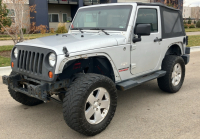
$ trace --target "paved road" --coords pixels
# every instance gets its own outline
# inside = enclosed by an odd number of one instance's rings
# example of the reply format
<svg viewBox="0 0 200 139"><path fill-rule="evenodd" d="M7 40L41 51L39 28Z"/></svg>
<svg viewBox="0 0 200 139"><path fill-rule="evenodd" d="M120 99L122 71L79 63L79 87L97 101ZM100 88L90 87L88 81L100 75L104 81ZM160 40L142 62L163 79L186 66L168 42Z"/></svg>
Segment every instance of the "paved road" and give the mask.
<svg viewBox="0 0 200 139"><path fill-rule="evenodd" d="M186 33L188 36L193 35L200 35L200 32L186 32Z"/></svg>
<svg viewBox="0 0 200 139"><path fill-rule="evenodd" d="M200 127L200 67L200 52L193 52L191 55L191 61L187 66L185 82L181 90L175 94L170 94L160 91L155 80L149 82L137 87L124 92L118 92L118 105L116 113L111 123L104 132L94 137L90 137L95 139L100 138L117 139L115 138L150 139L200 139L200 133L199 131ZM0 139L22 139L26 138L49 139L59 139L64 138L68 139L75 138L88 138L72 130L65 124L62 114L62 105L52 102L33 107L24 106L14 101L9 95L6 86L2 85L0 80L1 95L0 108Z"/></svg>

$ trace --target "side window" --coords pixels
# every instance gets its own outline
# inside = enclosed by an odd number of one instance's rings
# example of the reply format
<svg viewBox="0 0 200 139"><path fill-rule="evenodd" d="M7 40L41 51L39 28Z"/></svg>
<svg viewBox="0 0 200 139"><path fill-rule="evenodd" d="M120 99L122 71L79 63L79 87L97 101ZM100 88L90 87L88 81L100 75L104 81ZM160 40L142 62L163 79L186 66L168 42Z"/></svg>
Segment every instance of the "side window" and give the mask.
<svg viewBox="0 0 200 139"><path fill-rule="evenodd" d="M182 32L182 27L180 17L178 12L174 13L176 12L173 12L163 11L164 23L165 34L166 33L173 33Z"/></svg>
<svg viewBox="0 0 200 139"><path fill-rule="evenodd" d="M138 10L138 12L136 22L136 26L139 24L151 24L151 32L158 32L158 23L157 10L155 9L148 9L142 8Z"/></svg>

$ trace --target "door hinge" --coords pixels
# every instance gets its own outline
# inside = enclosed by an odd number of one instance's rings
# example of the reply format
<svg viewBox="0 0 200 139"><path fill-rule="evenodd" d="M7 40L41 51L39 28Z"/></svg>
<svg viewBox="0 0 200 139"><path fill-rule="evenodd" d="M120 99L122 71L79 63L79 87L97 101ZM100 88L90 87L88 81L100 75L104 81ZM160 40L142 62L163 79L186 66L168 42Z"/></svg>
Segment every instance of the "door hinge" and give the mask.
<svg viewBox="0 0 200 139"><path fill-rule="evenodd" d="M131 63L131 69L137 68L136 67L136 63Z"/></svg>
<svg viewBox="0 0 200 139"><path fill-rule="evenodd" d="M135 44L131 44L130 47L130 51L134 50L135 48L136 50L136 45Z"/></svg>

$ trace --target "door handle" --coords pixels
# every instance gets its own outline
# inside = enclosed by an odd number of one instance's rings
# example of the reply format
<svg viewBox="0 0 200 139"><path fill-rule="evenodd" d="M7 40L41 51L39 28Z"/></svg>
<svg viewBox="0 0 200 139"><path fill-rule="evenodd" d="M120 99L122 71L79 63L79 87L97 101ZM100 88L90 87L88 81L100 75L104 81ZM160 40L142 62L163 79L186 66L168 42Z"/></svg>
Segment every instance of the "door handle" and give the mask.
<svg viewBox="0 0 200 139"><path fill-rule="evenodd" d="M155 41L153 42L158 42L162 41L162 38L155 37L157 38L153 40Z"/></svg>

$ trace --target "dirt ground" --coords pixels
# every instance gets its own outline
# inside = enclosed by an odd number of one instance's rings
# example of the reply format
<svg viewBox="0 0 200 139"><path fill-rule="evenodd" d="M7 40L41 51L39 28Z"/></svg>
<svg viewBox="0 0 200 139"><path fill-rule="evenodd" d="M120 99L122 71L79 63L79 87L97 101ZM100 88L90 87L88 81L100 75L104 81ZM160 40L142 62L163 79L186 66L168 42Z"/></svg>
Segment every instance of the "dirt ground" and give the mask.
<svg viewBox="0 0 200 139"><path fill-rule="evenodd" d="M10 58L11 52L12 51L2 51L4 52L0 52L0 56Z"/></svg>

